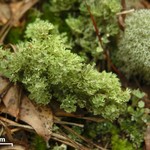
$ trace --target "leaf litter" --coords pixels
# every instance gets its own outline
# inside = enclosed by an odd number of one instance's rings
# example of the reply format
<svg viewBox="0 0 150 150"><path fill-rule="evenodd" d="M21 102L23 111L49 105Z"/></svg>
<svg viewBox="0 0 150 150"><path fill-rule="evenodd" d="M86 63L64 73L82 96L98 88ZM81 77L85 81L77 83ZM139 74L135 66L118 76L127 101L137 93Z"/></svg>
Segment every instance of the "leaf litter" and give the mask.
<svg viewBox="0 0 150 150"><path fill-rule="evenodd" d="M26 97L28 96L23 95L21 101L20 106L18 106L19 94L18 86L17 85L13 85L8 89L7 93L2 97L3 104L4 102L5 109L0 109L1 112L4 112L16 118L18 117L19 120L23 121L29 125L33 127L33 128L37 133L39 135L44 138L44 140L48 142L51 136L53 123L53 115L51 109L45 106L39 106L32 102ZM9 85L9 81L0 77L0 92L4 91L8 85Z"/></svg>

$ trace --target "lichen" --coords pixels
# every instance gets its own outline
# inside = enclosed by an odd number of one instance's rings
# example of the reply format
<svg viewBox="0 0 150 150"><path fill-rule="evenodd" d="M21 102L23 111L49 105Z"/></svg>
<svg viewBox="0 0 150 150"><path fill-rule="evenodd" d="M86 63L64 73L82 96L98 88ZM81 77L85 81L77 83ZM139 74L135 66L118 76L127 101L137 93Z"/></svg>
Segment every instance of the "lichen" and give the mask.
<svg viewBox="0 0 150 150"><path fill-rule="evenodd" d="M70 41L74 41L72 42L73 48L74 46L73 51L77 53L81 56L86 60L89 61L92 56L92 60L96 61L102 59L103 56L102 53L103 50L99 43L93 24L91 18L90 13L91 11L91 13L96 23L96 25L99 31L99 33L102 38L102 42L104 47L107 47L112 38L113 38L118 34L119 30L116 13L120 12L121 8L120 1L118 0L85 0L87 1L79 0L71 0L73 1L65 0L52 0L46 5L44 6L48 9L44 9L43 7L43 11L48 10L50 10L49 11L48 15L42 16L45 17L58 26L59 30L68 34ZM90 11L90 12L87 9L86 2L90 8Z"/></svg>
<svg viewBox="0 0 150 150"><path fill-rule="evenodd" d="M29 95L30 98L38 103L42 104L46 104L50 103L50 101L55 99L61 103L60 107L69 112L75 112L77 107L85 108L96 115L101 115L106 118L112 120L118 117L124 110L122 106L126 104L130 97L130 92L128 89L124 90L121 89L121 85L118 79L115 74L111 73L107 73L104 71L100 73L93 66L85 64L82 58L76 54L71 53L71 48L65 42L62 35L58 33L56 29L51 23L38 19L33 23L29 24L26 31L26 41L21 42L16 45L16 51L14 53L7 49L6 50L0 49L0 57L1 63L0 68L0 72L14 82L21 82L30 94Z"/></svg>
<svg viewBox="0 0 150 150"><path fill-rule="evenodd" d="M120 68L126 75L128 77L134 76L138 76L144 80L149 84L150 82L150 71L149 73L150 67L150 20L150 10L146 10L142 9L143 10L138 10L134 12L129 16L126 18L125 22L126 26L125 31L118 45L119 49L114 55L115 55L115 59L116 63Z"/></svg>

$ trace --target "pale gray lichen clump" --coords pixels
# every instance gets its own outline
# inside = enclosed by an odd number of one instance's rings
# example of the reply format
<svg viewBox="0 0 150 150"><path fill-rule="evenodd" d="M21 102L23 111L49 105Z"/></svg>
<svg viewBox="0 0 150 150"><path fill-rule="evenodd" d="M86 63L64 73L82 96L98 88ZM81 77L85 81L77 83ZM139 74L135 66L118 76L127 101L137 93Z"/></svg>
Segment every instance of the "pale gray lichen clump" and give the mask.
<svg viewBox="0 0 150 150"><path fill-rule="evenodd" d="M136 75L140 77L148 83L150 83L150 10L142 9L134 12L132 15L128 16L127 17L125 21L126 25L125 31L123 36L119 44L119 49L116 54L116 60L118 61L118 65L121 69L128 77L135 76L137 76Z"/></svg>
<svg viewBox="0 0 150 150"><path fill-rule="evenodd" d="M62 36L56 31L54 26L48 22L37 19L39 20L29 25L26 31L26 36L27 40L16 45L18 50L14 53L13 53L7 49L7 50L0 49L0 61L1 59L0 71L3 75L9 78L13 81L18 81L24 84L25 87L30 93L29 97L34 100L38 103L43 104L48 104L51 99L59 101L61 105L59 106L68 112L72 112L76 111L76 107L85 108L90 112L94 113L95 115L100 114L104 117L108 119L112 120L118 117L120 113L124 111L125 106L130 97L130 92L128 89L124 91L122 89L119 81L115 74L103 72L101 74L90 65L86 65L81 57L75 54L71 53L70 48L65 44Z"/></svg>

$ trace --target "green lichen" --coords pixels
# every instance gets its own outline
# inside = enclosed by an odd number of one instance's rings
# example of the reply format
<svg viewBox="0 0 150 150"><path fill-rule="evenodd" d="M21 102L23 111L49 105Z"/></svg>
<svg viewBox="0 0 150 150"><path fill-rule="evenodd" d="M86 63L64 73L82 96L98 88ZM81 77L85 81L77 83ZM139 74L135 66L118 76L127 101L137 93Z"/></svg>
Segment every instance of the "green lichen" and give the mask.
<svg viewBox="0 0 150 150"><path fill-rule="evenodd" d="M81 57L71 52L70 46L66 45L66 39L64 40L62 35L58 33L55 27L50 23L37 19L34 23L30 24L27 28L25 36L27 40L16 45L17 49L13 54L9 49L6 50L0 49L0 59L1 61L0 72L14 82L18 81L24 84L25 88L30 92L29 97L34 100L38 103L43 104L47 104L53 99L60 101L61 105L59 106L68 112L75 112L77 107L85 108L96 115L100 114L104 117L108 119L112 120L118 117L124 110L122 106L126 104L130 97L130 92L128 89L123 91L119 81L115 74L103 72L99 73L98 71L94 69L94 66L86 65Z"/></svg>
<svg viewBox="0 0 150 150"><path fill-rule="evenodd" d="M150 67L150 21L150 10L142 9L143 10L138 10L133 13L129 16L127 18L125 21L126 25L126 28L123 36L119 43L119 50L114 54L118 65L123 72L125 72L128 77L135 76L137 76L141 78L147 82L149 85L150 81L150 71L149 73Z"/></svg>

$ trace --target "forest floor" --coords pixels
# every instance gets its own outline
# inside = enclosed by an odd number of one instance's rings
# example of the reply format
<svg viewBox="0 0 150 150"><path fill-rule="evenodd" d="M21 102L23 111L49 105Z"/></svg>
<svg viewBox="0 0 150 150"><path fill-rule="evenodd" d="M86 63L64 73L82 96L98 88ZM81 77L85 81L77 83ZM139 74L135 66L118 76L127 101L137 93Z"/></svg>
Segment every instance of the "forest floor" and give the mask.
<svg viewBox="0 0 150 150"><path fill-rule="evenodd" d="M112 121L106 119L99 115L94 115L86 111L86 109L79 109L74 113L68 113L61 109L59 102L53 102L45 106L37 104L29 99L27 94L28 92L24 89L20 83L12 83L8 78L4 77L2 72L0 72L0 98L1 102L0 109L1 114L0 117L0 150L65 150L69 149L90 150L150 150L150 120L145 123L143 118L148 117L150 119L149 114L150 102L150 86L141 81L138 77L132 77L131 79L127 79L124 75L113 63L109 51L106 51L103 58L95 63L99 71L99 64L103 70L115 73L119 79L123 88L130 88L135 92L131 92L131 99L127 105L130 110L127 114L123 114L119 119ZM39 12L43 13L47 13L45 16L53 16L47 12L47 11L43 11L41 7L50 5L48 0L47 1L33 0L0 0L0 42L3 47L8 48L15 52L16 50L16 43L22 40L25 28L35 16L38 17ZM122 8L118 18L118 23L120 27L120 30L124 30L124 20L126 15L133 9L150 9L150 2L145 0L121 0L121 4ZM90 14L91 21L95 30L95 39L98 39L101 45L101 38L97 30L97 25L90 10L90 6L87 6L87 9ZM143 104L144 101L144 109L141 105L137 108L139 104ZM133 135L129 134L133 131Z"/></svg>

